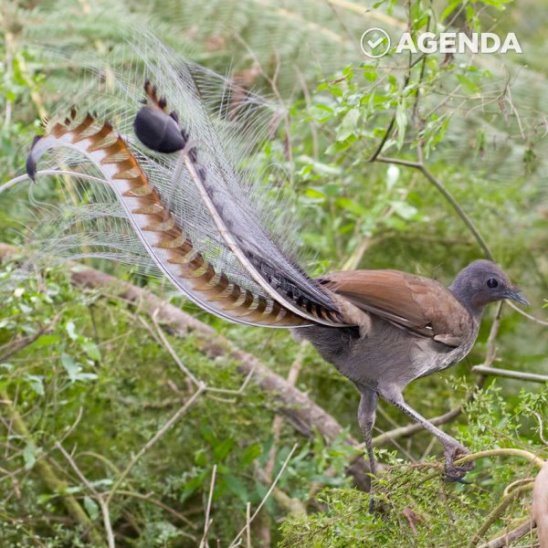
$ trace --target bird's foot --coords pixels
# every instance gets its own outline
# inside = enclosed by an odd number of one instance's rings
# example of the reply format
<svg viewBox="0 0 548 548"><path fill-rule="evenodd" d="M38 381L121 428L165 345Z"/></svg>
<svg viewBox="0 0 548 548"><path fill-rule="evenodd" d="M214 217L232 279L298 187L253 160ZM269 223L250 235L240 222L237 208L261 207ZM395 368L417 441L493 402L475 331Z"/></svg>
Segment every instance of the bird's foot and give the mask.
<svg viewBox="0 0 548 548"><path fill-rule="evenodd" d="M467 448L459 444L452 444L445 447L444 455L445 457L445 461L444 476L447 481L451 481L465 483L463 480L465 474L474 468L474 463L472 462L459 465L455 465L453 462L470 453Z"/></svg>

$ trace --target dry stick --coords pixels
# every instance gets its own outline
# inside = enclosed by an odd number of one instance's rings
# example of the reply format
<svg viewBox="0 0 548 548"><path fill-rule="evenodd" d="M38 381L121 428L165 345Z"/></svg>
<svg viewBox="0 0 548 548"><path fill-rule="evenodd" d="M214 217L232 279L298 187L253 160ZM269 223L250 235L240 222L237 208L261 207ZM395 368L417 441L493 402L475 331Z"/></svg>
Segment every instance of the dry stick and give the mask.
<svg viewBox="0 0 548 548"><path fill-rule="evenodd" d="M532 486L535 478L529 477L525 477L527 478L521 478L512 482L506 486L503 492L503 497L505 497L509 495L516 487L526 485L524 484L529 484Z"/></svg>
<svg viewBox="0 0 548 548"><path fill-rule="evenodd" d="M252 369L238 389L229 389L213 387L208 386L205 382L200 380L186 367L169 341L161 329L156 318L158 311L155 311L152 315L152 317L156 330L155 334L157 335L159 341L166 349L184 375L186 375L195 386L204 385L204 390L211 394L216 394L239 395L243 394L254 372ZM148 327L145 321L140 318L141 323ZM221 401L229 401L218 398Z"/></svg>
<svg viewBox="0 0 548 548"><path fill-rule="evenodd" d="M540 439L543 444L548 446L548 440L544 438L544 423L543 419L539 413L535 412L533 412L533 414L537 419L539 423L539 435Z"/></svg>
<svg viewBox="0 0 548 548"><path fill-rule="evenodd" d="M56 442L55 446L62 454L75 472L78 477L93 495L100 507L103 518L103 522L107 538L108 546L110 548L115 548L115 541L108 506L103 495L98 492L81 471L72 457L63 447L60 442Z"/></svg>
<svg viewBox="0 0 548 548"><path fill-rule="evenodd" d="M525 493L531 491L533 485L529 484L517 488L511 492L511 494L506 497L491 511L478 531L474 534L467 547L468 548L474 548L479 541L494 523L499 519L510 504L518 497Z"/></svg>
<svg viewBox="0 0 548 548"><path fill-rule="evenodd" d="M177 365L183 374L188 377L193 384L197 387L202 383L194 375L186 366L179 357L163 332L158 323L156 317L158 313L153 313L152 318L156 333L164 347L165 347L171 356L173 360Z"/></svg>
<svg viewBox="0 0 548 548"><path fill-rule="evenodd" d="M153 498L151 494L144 494L128 490L118 489L116 495L126 496L147 502L160 508L161 508L191 528L196 528L196 525L184 515L172 508L168 505L157 499ZM177 533L196 541L198 540L195 536L180 529Z"/></svg>
<svg viewBox="0 0 548 548"><path fill-rule="evenodd" d="M190 521L172 509L162 503L151 498L151 494L146 495L118 489L116 495L122 496L125 494L132 497L146 500L163 508L177 517L188 525L192 526ZM99 461L104 464L109 472L115 476L120 474L119 468L110 460L106 457L93 451L82 451L78 453L79 458L86 457L91 457ZM181 530L180 532L183 536L187 536L195 541L195 537ZM133 524L133 518L128 516L128 520Z"/></svg>
<svg viewBox="0 0 548 548"><path fill-rule="evenodd" d="M230 544L228 548L233 548L238 545L241 537L246 531L246 530L258 514L272 493L276 486L286 469L290 461L290 460L297 448L297 444L294 444L290 452L286 458L276 477L272 483L269 489L252 515L248 521L246 518L246 523Z"/></svg>
<svg viewBox="0 0 548 548"><path fill-rule="evenodd" d="M515 448L496 448L498 449L486 450L471 454L469 454L459 458L455 461L455 465L459 466L481 458L499 456L512 456L521 457L541 468L545 465L545 461L536 455L528 451Z"/></svg>
<svg viewBox="0 0 548 548"><path fill-rule="evenodd" d="M0 347L0 361L4 361L8 359L13 355L23 349L29 346L40 337L45 334L51 333L55 327L61 316L61 314L57 314L53 320L46 326L42 327L35 333L31 335L16 338L8 343Z"/></svg>
<svg viewBox="0 0 548 548"><path fill-rule="evenodd" d="M548 375L537 374L512 370L496 368L480 365L472 367L472 371L486 375L504 377L526 381L541 383L548 383Z"/></svg>
<svg viewBox="0 0 548 548"><path fill-rule="evenodd" d="M217 469L217 465L213 465L212 474L211 478L207 504L206 509L204 524L204 530L202 538L200 542L199 548L207 548L208 544L207 539L209 530L212 520L210 520L210 515L213 496Z"/></svg>
<svg viewBox="0 0 548 548"><path fill-rule="evenodd" d="M506 303L512 308L521 314L528 319L543 326L548 326L548 321L537 318L534 316L524 311L513 303L511 302Z"/></svg>
<svg viewBox="0 0 548 548"><path fill-rule="evenodd" d="M246 503L246 548L252 548L251 541L251 530L250 526L251 512L251 505L248 501L248 503Z"/></svg>
<svg viewBox="0 0 548 548"><path fill-rule="evenodd" d="M134 456L112 487L105 501L107 505L109 504L116 491L139 460L186 412L196 400L205 390L205 385L201 384L198 388L185 404L178 410Z"/></svg>
<svg viewBox="0 0 548 548"><path fill-rule="evenodd" d="M479 546L478 548L503 548L509 545L514 541L519 539L531 532L534 527L534 521L527 519L515 528Z"/></svg>
<svg viewBox="0 0 548 548"><path fill-rule="evenodd" d="M378 446L383 445L399 438L411 436L418 432L423 430L422 424L413 423L385 432L373 438L373 445ZM429 419L429 422L435 426L437 426L448 423L460 415L463 411L464 403L439 416ZM473 397L471 391L469 398Z"/></svg>

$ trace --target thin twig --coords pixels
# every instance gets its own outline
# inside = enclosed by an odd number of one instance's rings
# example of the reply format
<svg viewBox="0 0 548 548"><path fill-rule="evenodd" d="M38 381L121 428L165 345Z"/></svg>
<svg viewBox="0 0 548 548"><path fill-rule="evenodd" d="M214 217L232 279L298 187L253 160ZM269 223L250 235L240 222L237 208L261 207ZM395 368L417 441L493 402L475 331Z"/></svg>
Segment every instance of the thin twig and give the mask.
<svg viewBox="0 0 548 548"><path fill-rule="evenodd" d="M163 331L160 327L157 320L158 311L155 311L151 316L155 329L156 334L167 351L168 351L172 358L184 375L186 375L197 388L201 383L194 375L184 364L167 339Z"/></svg>
<svg viewBox="0 0 548 548"><path fill-rule="evenodd" d="M543 383L548 383L548 375L525 372L491 367L482 365L477 365L472 368L472 371L486 375L503 377L533 382Z"/></svg>
<svg viewBox="0 0 548 548"><path fill-rule="evenodd" d="M486 257L491 260L495 260L485 240L471 219L453 196L438 178L436 178L424 164L421 164L420 168L419 168L422 173L437 189L447 200L455 210L457 214L466 225L482 249Z"/></svg>
<svg viewBox="0 0 548 548"><path fill-rule="evenodd" d="M246 520L246 524L244 526L236 536L231 543L228 548L233 548L238 545L235 543L237 543L258 514L270 496L272 492L281 478L287 467L289 463L291 458L296 450L298 445L294 444L292 448L281 467L277 475L267 492L254 512L249 520Z"/></svg>
<svg viewBox="0 0 548 548"><path fill-rule="evenodd" d="M280 414L276 414L273 420L272 431L273 442L269 452L269 456L264 468L264 475L268 482L272 482L272 473L274 468L278 442L280 437L282 425L282 417ZM308 343L304 341L300 343L297 355L291 366L287 377L287 381L289 385L294 387L297 381L302 365Z"/></svg>
<svg viewBox="0 0 548 548"><path fill-rule="evenodd" d="M155 498L153 498L151 494L144 494L128 490L118 489L115 494L121 496L126 496L147 502L161 508L176 518L183 522L188 526L192 528L196 528L196 525L183 514L170 507L170 506ZM193 540L193 541L197 541L197 537L179 529L180 534Z"/></svg>
<svg viewBox="0 0 548 548"><path fill-rule="evenodd" d="M479 546L478 548L502 548L508 546L513 542L530 533L535 525L531 519L527 519L515 528Z"/></svg>
<svg viewBox="0 0 548 548"><path fill-rule="evenodd" d="M509 495L516 487L525 485L526 484L530 484L532 485L535 479L535 478L531 477L527 477L525 478L521 478L512 482L506 486L503 492L503 497L505 497Z"/></svg>
<svg viewBox="0 0 548 548"><path fill-rule="evenodd" d="M246 548L252 548L251 541L251 529L250 525L251 513L251 505L248 501L248 503L246 503Z"/></svg>
<svg viewBox="0 0 548 548"><path fill-rule="evenodd" d="M527 313L513 303L507 300L507 304L516 311L528 319L540 325L544 326L548 326L548 321L540 319Z"/></svg>
<svg viewBox="0 0 548 548"><path fill-rule="evenodd" d="M58 313L49 324L41 328L35 333L31 335L16 338L8 343L0 347L0 361L6 361L13 355L19 352L23 349L29 346L43 335L47 334L52 332L61 317L61 313Z"/></svg>
<svg viewBox="0 0 548 548"><path fill-rule="evenodd" d="M60 442L56 442L55 446L62 454L78 477L92 494L99 505L103 518L103 522L109 548L115 548L115 542L114 535L110 518L110 513L108 508L108 504L103 495L98 492L93 485L85 476L81 471L72 457L63 447Z"/></svg>
<svg viewBox="0 0 548 548"><path fill-rule="evenodd" d="M379 144L367 161L370 163L376 161L376 160L380 161L379 157L392 131L395 124L396 117L394 114Z"/></svg>
<svg viewBox="0 0 548 548"><path fill-rule="evenodd" d="M216 477L217 465L213 465L212 473L209 492L205 515L203 536L200 542L199 548L208 548L208 543L207 539L209 530L212 520L210 520L210 515Z"/></svg>
<svg viewBox="0 0 548 548"><path fill-rule="evenodd" d="M533 412L533 414L537 419L539 423L539 436L541 441L544 445L548 445L548 440L544 438L544 423L543 419L539 413L535 412Z"/></svg>
<svg viewBox="0 0 548 548"><path fill-rule="evenodd" d="M540 468L544 467L545 461L531 452L515 448L496 448L498 449L487 450L469 454L459 458L455 461L455 465L459 466L482 458L498 456L514 456L523 458L534 464Z"/></svg>
<svg viewBox="0 0 548 548"><path fill-rule="evenodd" d="M114 484L110 491L106 500L107 504L108 504L114 495L117 489L122 483L138 461L186 412L196 400L205 390L205 385L202 384L183 406L159 429L156 433L133 457L127 466Z"/></svg>
<svg viewBox="0 0 548 548"><path fill-rule="evenodd" d="M519 496L532 490L532 484L528 484L517 488L512 491L511 494L506 497L491 511L478 531L473 536L468 544L467 548L474 548L489 529L503 514L509 505Z"/></svg>

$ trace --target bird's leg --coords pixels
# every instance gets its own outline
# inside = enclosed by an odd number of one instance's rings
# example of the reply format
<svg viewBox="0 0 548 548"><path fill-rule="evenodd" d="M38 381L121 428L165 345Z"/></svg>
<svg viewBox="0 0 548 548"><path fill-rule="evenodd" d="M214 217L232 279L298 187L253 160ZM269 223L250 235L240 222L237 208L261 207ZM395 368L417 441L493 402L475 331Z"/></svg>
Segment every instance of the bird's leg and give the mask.
<svg viewBox="0 0 548 548"><path fill-rule="evenodd" d="M358 412L358 420L364 439L369 462L370 473L375 477L377 471L372 441L372 432L375 421L377 401L377 393L371 389L360 388L361 396ZM374 500L372 496L372 485L370 491L370 502L369 509L371 513L374 508Z"/></svg>
<svg viewBox="0 0 548 548"><path fill-rule="evenodd" d="M438 439L442 444L444 448L445 466L445 475L448 480L455 481L461 480L467 472L473 468L473 463L458 466L454 465L454 461L460 457L469 453L468 449L461 444L456 440L436 427L430 422L411 407L404 401L402 394L398 391L391 391L387 393L379 393L384 399L398 408L410 417Z"/></svg>

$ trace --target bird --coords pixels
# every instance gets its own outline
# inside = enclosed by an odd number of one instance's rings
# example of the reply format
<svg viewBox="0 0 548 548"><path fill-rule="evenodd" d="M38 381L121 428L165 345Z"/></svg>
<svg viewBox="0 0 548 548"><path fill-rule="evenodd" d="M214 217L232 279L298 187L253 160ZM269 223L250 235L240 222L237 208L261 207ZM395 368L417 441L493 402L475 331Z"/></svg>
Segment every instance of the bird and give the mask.
<svg viewBox="0 0 548 548"><path fill-rule="evenodd" d="M56 169L74 165L73 175L80 180L109 190L97 192L95 201L69 211L79 222L59 222L62 229L78 230L83 222L91 223L94 238L101 227L103 238L93 243L110 248L107 257L152 265L183 294L210 313L239 324L291 329L297 338L310 341L320 355L355 385L360 395L358 422L364 439L371 474L378 473L371 437L379 398L395 406L435 436L443 444L446 478L460 480L470 468L454 462L468 450L413 409L403 398L402 392L411 381L443 370L462 361L476 341L484 308L489 304L508 299L527 305L525 297L494 261L478 259L462 269L448 288L429 278L395 270L359 270L328 273L315 279L308 275L285 244L287 225L283 204L266 199L264 188L253 181L254 173L239 167L243 152L234 145L236 140L249 150L246 140L256 130L243 131L235 111L247 112L265 106L256 96L237 90L242 105L229 103L226 80L178 57L157 40L149 37L147 47L136 47L144 64L117 75L118 88L106 90L98 84L85 94L93 105L110 104L101 115L74 107L47 124L43 135L35 138L25 164L29 179L39 178L38 161L51 150L50 162ZM219 84L224 88L210 99L208 92ZM226 103L230 109L230 121L221 116ZM64 149L70 151L65 159L59 153ZM94 176L85 169L89 162Z"/></svg>
<svg viewBox="0 0 548 548"><path fill-rule="evenodd" d="M529 302L493 261L479 259L471 263L459 272L451 285L447 288L435 280L395 270L361 270L331 273L319 279L320 284L348 300L370 317L369 330L363 336L354 328L334 328L318 326L298 330L299 335L313 344L325 360L331 363L346 377L354 383L360 394L358 420L364 439L372 474L377 474L371 437L378 397L393 405L436 437L442 444L444 449L446 478L458 481L470 467L456 466L453 461L469 452L464 446L435 426L406 403L402 395L403 389L413 380L441 371L458 363L470 352L476 340L485 306L491 303L509 299L525 305Z"/></svg>

